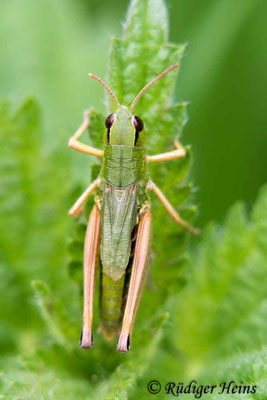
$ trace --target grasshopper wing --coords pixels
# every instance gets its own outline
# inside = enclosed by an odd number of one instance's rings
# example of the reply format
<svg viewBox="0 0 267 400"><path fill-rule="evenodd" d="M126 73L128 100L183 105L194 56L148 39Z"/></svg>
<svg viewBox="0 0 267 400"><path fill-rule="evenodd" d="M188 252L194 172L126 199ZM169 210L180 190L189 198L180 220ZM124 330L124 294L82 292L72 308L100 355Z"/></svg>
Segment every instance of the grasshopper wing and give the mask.
<svg viewBox="0 0 267 400"><path fill-rule="evenodd" d="M101 208L101 241L100 254L103 270L105 274L114 280L120 279L125 272L128 264L131 251L131 246L132 242L131 237L133 229L136 223L137 213L137 193L138 185L133 185L120 189L106 183L105 184L102 207Z"/></svg>

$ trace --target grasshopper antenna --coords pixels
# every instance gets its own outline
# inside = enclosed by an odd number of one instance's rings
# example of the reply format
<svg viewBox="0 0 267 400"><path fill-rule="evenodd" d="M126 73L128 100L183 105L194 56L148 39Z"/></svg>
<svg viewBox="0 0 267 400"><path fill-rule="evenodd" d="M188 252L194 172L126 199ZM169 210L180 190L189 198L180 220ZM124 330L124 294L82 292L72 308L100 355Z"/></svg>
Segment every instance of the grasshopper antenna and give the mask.
<svg viewBox="0 0 267 400"><path fill-rule="evenodd" d="M89 77L94 79L100 83L111 96L118 107L119 109L121 106L117 98L108 86L102 79L91 73L88 74Z"/></svg>
<svg viewBox="0 0 267 400"><path fill-rule="evenodd" d="M140 98L146 90L159 80L165 75L171 71L172 70L178 67L179 64L175 64L171 66L164 71L153 80L151 81L147 84L144 87L139 93L136 97L132 103L130 107L130 109L133 113L134 108L136 104L139 100Z"/></svg>

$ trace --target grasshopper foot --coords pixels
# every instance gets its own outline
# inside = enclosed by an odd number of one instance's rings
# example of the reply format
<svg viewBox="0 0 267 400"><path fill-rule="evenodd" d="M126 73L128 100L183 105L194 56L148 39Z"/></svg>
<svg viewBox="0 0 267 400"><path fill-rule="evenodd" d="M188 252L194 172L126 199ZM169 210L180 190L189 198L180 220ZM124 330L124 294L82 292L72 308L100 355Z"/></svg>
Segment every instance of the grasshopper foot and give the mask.
<svg viewBox="0 0 267 400"><path fill-rule="evenodd" d="M127 353L130 349L130 336L127 332L127 334L122 334L121 332L119 339L117 347L117 350L122 353Z"/></svg>
<svg viewBox="0 0 267 400"><path fill-rule="evenodd" d="M82 330L80 341L80 347L84 348L85 349L91 348L93 345L93 340L92 333L91 331L87 332L83 332Z"/></svg>

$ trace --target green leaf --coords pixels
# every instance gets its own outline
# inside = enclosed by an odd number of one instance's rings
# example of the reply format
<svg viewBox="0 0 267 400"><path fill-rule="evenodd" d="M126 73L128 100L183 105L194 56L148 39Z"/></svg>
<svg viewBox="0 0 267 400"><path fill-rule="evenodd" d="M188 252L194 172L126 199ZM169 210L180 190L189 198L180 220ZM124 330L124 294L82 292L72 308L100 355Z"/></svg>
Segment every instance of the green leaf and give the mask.
<svg viewBox="0 0 267 400"><path fill-rule="evenodd" d="M94 146L98 148L102 148L103 146L103 140L105 129L105 117L100 113L95 112L97 111L92 110L90 114L90 124L88 130L90 141L91 139L94 144Z"/></svg>
<svg viewBox="0 0 267 400"><path fill-rule="evenodd" d="M34 300L30 282L34 279L44 279L52 289L57 291L57 295L73 315L77 314L74 294L75 290L70 284L66 284L67 275L64 267L66 254L64 233L68 228L67 209L64 205L70 194L69 183L69 165L61 149L56 149L54 153L47 154L43 149L43 139L39 107L35 100L30 98L23 103L21 107L14 111L8 102L0 103L0 136L1 150L0 165L1 179L0 209L1 225L0 229L1 285L1 292L6 294L6 301L1 304L1 312L3 327L7 328L6 337L17 336L16 347L27 347L29 338L34 342L41 340L40 331L42 324L33 304Z"/></svg>
<svg viewBox="0 0 267 400"><path fill-rule="evenodd" d="M114 39L111 55L111 62L109 70L109 78L110 84L122 104L130 105L140 90L151 80L168 67L180 61L184 49L184 45L178 46L167 43L167 28L168 22L166 16L166 10L165 5L162 0L137 0L131 2L129 9L123 40ZM174 81L173 77L176 77L178 71L173 71L173 73L166 77L150 88L140 101L136 107L136 112L143 115L145 121L153 113L159 112L167 103L174 87ZM109 101L111 109L114 110L114 105L110 99Z"/></svg>
<svg viewBox="0 0 267 400"><path fill-rule="evenodd" d="M65 343L64 342L63 333L64 331L60 329L58 322L56 320L54 307L55 307L48 285L44 282L40 281L32 281L32 286L33 286L36 298L36 303L43 318L47 326L48 330L55 340L61 344Z"/></svg>

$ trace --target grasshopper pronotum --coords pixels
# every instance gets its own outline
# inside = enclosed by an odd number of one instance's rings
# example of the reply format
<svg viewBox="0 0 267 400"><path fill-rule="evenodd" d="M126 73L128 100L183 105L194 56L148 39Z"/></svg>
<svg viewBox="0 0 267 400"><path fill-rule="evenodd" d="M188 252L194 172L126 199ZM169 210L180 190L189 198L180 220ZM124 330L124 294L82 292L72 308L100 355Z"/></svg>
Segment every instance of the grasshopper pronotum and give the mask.
<svg viewBox="0 0 267 400"><path fill-rule="evenodd" d="M84 122L69 141L69 147L84 153L103 158L101 174L87 189L80 197L69 211L69 215L78 215L83 205L94 190L98 189L99 195L95 197L95 204L91 212L86 233L84 249L84 299L83 326L80 344L82 348L91 348L93 343L92 335L93 303L97 265L100 257L101 283L100 320L100 330L107 339L111 339L120 331L117 349L121 352L127 352L130 347L130 338L138 305L146 276L151 233L151 208L146 194L149 189L155 193L167 211L174 220L193 233L197 233L197 229L192 227L182 219L157 186L149 178L146 171L146 163L172 160L185 156L185 150L178 142L174 142L175 147L173 151L151 156L146 155L143 125L142 119L134 114L134 108L138 100L148 88L179 65L175 64L163 72L143 88L129 107L120 104L118 100L107 85L99 78L92 74L88 76L101 83L113 99L117 106L117 111L106 118L106 131L104 137L104 150L97 149L77 141L90 124L90 111L85 112Z"/></svg>

